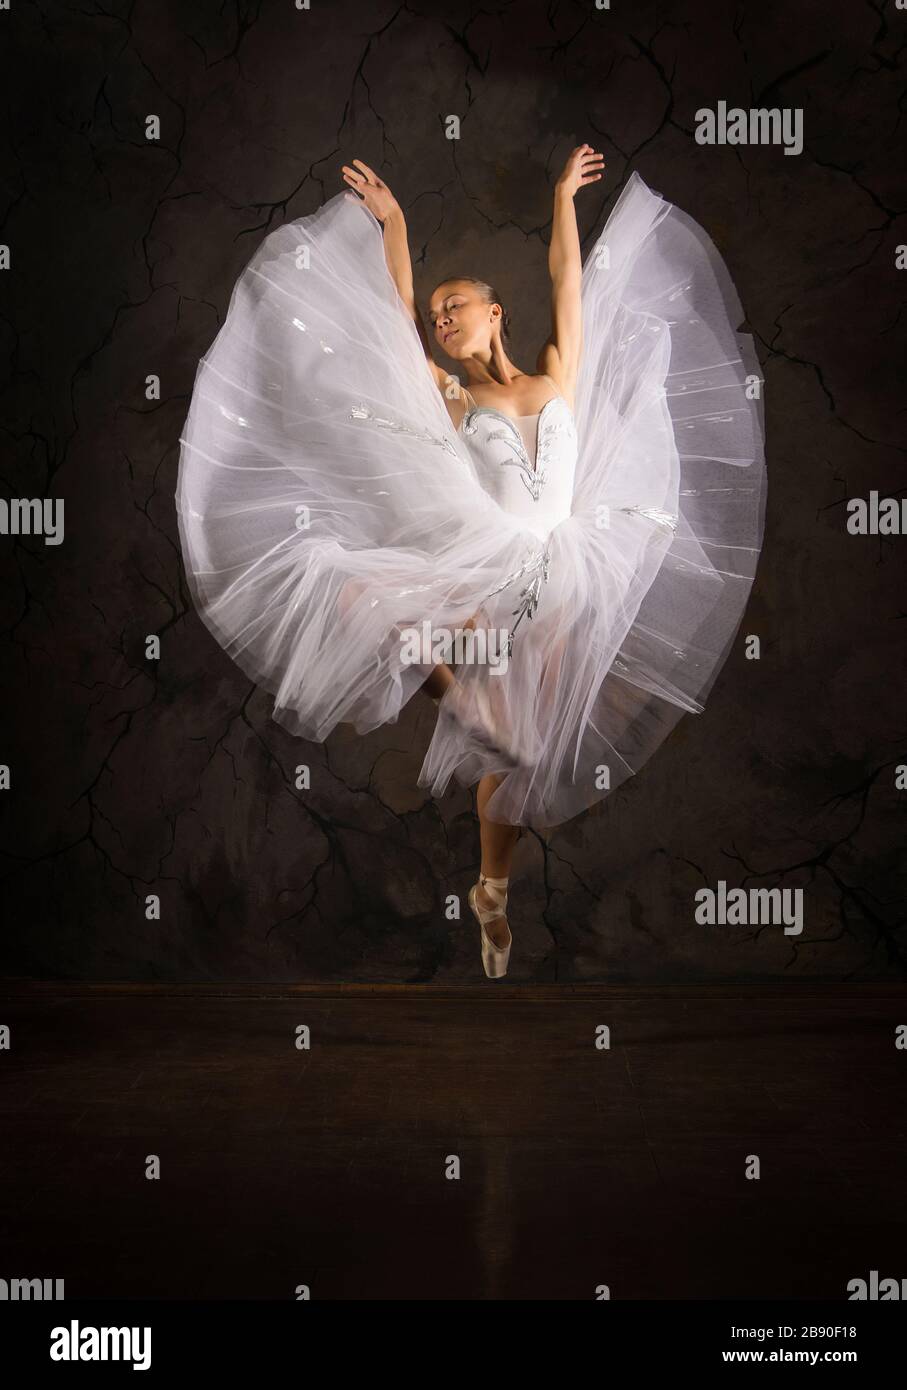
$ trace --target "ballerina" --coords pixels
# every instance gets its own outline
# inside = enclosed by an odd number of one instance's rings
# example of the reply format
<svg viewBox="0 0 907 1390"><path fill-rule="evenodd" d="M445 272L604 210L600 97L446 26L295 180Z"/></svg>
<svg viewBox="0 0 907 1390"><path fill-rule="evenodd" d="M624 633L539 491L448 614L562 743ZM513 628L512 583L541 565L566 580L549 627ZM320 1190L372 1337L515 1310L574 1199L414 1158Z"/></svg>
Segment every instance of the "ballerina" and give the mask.
<svg viewBox="0 0 907 1390"><path fill-rule="evenodd" d="M509 316L491 285L469 276L446 278L430 294L426 322L416 301L404 214L387 185L360 159L341 171L350 189L265 238L234 290L226 322L199 369L182 445L177 508L190 585L202 616L228 653L275 696L275 719L307 738L322 740L344 719L363 733L393 719L419 688L436 700L439 715L418 781L439 797L453 778L475 789L481 841L480 877L468 894L489 978L505 975L512 945L506 894L519 826L555 826L593 804L641 767L685 712L700 713L740 623L761 546L764 507L761 378L751 339L733 329L743 314L722 260L702 229L633 174L583 266L574 206L577 190L602 178L602 154L583 144L572 152L555 187L550 251L552 327L530 374L509 356ZM408 653L407 639L418 625L433 634L482 636L485 658L454 661ZM432 339L465 374L466 385L433 360Z"/></svg>
<svg viewBox="0 0 907 1390"><path fill-rule="evenodd" d="M465 369L468 388L436 362L414 292L405 221L399 205L387 185L360 159L342 169L343 176L384 228L384 243L388 266L402 300L416 325L429 368L443 396L455 427L477 430L477 414L485 408L505 422L503 442L515 455L493 463L482 484L510 512L535 513L547 475L538 464L538 430L542 412L561 403L572 413L582 345L581 256L573 201L579 189L602 178L604 156L587 144L573 150L555 187L555 203L549 261L552 289L552 332L539 353L536 374L522 373L506 352L509 320L492 287L470 276L444 281L434 289L428 308L428 320L440 349ZM518 828L486 817L484 809L503 777L491 771L477 781L476 803L480 826L481 864L479 881L471 888L468 903L480 926L483 963L489 978L505 975L512 941L506 914L507 890ZM550 491L543 512L546 534L570 512L573 470L567 458L558 461L560 476L555 480L561 505L553 511ZM452 669L444 662L427 679L423 688L436 702L463 700ZM490 746L506 754L513 751L487 711L479 709ZM507 473L507 466L524 471Z"/></svg>

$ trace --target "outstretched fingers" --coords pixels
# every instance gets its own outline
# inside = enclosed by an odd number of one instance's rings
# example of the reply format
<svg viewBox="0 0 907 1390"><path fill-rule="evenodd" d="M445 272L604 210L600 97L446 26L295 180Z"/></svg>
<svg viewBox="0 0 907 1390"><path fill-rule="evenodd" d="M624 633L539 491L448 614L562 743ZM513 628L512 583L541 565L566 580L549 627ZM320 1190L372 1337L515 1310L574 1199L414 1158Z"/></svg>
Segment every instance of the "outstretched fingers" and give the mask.
<svg viewBox="0 0 907 1390"><path fill-rule="evenodd" d="M588 144L581 147L580 167L581 171L580 184L586 184L602 177L601 171L605 165L603 153L594 151Z"/></svg>
<svg viewBox="0 0 907 1390"><path fill-rule="evenodd" d="M379 185L381 181L374 171L361 160L355 158L352 163L364 172L365 179Z"/></svg>

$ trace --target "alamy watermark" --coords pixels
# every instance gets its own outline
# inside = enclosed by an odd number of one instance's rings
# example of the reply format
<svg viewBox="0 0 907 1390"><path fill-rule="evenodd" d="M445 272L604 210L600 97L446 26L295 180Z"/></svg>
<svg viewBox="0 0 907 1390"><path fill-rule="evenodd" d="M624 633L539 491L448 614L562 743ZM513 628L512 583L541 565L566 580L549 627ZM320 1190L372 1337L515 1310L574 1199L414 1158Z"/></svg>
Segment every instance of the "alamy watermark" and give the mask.
<svg viewBox="0 0 907 1390"><path fill-rule="evenodd" d="M9 1280L0 1278L0 1301L47 1301L62 1300L64 1296L64 1280L60 1278L13 1278Z"/></svg>
<svg viewBox="0 0 907 1390"><path fill-rule="evenodd" d="M433 628L429 620L423 620L420 626L400 629L403 665L435 665L449 661L457 665L467 664L487 665L492 675L503 675L508 669L510 635L507 629L489 628L458 628L453 631L446 628Z"/></svg>
<svg viewBox="0 0 907 1390"><path fill-rule="evenodd" d="M719 145L784 145L784 155L799 155L803 149L803 108L745 109L730 106L724 100L717 102L717 109L701 108L694 113L697 124L694 138L698 144Z"/></svg>
<svg viewBox="0 0 907 1390"><path fill-rule="evenodd" d="M867 498L857 497L850 498L845 505L848 515L847 530L850 534L863 535L890 535L907 534L907 498L883 496L873 488Z"/></svg>
<svg viewBox="0 0 907 1390"><path fill-rule="evenodd" d="M869 1280L861 1278L853 1278L847 1283L848 1301L892 1301L907 1300L907 1279L891 1277L879 1278L878 1270L869 1270Z"/></svg>
<svg viewBox="0 0 907 1390"><path fill-rule="evenodd" d="M697 906L693 917L699 925L784 925L784 935L800 935L803 929L803 889L757 888L746 890L738 887L728 890L726 881L718 880L717 889L701 888L693 895Z"/></svg>
<svg viewBox="0 0 907 1390"><path fill-rule="evenodd" d="M45 545L58 545L64 540L64 498L39 498L25 499L0 499L0 535L44 535Z"/></svg>
<svg viewBox="0 0 907 1390"><path fill-rule="evenodd" d="M77 1320L71 1320L69 1326L57 1326L51 1329L49 1354L52 1361L131 1361L135 1370L148 1370L151 1364L151 1326L113 1327L82 1326Z"/></svg>

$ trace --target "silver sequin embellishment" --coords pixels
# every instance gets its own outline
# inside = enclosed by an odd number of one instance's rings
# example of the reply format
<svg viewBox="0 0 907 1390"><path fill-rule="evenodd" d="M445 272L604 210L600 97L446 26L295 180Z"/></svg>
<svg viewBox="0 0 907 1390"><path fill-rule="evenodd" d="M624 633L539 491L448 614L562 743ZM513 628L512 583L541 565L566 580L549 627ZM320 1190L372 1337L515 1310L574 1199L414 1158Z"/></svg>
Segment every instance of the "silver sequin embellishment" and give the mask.
<svg viewBox="0 0 907 1390"><path fill-rule="evenodd" d="M635 513L644 516L669 529L673 532L677 531L678 515L655 508L644 507L639 505L618 508L623 512L629 514Z"/></svg>
<svg viewBox="0 0 907 1390"><path fill-rule="evenodd" d="M521 592L519 606L513 611L516 621L508 636L507 648L508 656L512 654L512 649L516 631L524 616L528 616L531 621L537 611L541 590L542 582L547 583L550 563L550 551L546 547L539 557L538 566L542 573L537 572L532 580Z"/></svg>
<svg viewBox="0 0 907 1390"><path fill-rule="evenodd" d="M485 598L490 598L525 576L534 572L534 576L520 593L518 606L511 614L518 619L509 633L507 645L508 656L512 653L513 642L517 627L525 615L531 620L537 610L543 582L547 582L550 562L550 551L547 544L543 549L529 555L519 569L507 576L503 582L487 594Z"/></svg>
<svg viewBox="0 0 907 1390"><path fill-rule="evenodd" d="M467 412L461 423L463 434L472 435L477 431L476 417L482 414L489 414L502 421L505 428L489 434L488 441L499 440L512 447L517 456L515 460L504 460L501 466L519 468L521 480L535 502L540 500L541 492L547 480L547 472L542 463L550 441L549 435L568 426L563 423L550 426L544 418L549 406L564 399L558 395L549 399L539 412L538 425L536 467L530 460L517 425L509 416L491 407L477 406Z"/></svg>
<svg viewBox="0 0 907 1390"><path fill-rule="evenodd" d="M358 420L371 420L376 426L398 433L406 434L432 444L451 454L458 462L465 465L463 460L451 442L445 438L440 438L427 431L414 429L402 422L375 415L362 401L350 411L350 418Z"/></svg>

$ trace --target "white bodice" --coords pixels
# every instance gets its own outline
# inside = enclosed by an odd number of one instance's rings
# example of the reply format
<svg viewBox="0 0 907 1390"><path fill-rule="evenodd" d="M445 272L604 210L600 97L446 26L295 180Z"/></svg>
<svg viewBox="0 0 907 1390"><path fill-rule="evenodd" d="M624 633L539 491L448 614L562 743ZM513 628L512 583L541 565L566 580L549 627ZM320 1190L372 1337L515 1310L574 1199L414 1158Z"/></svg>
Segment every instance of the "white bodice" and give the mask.
<svg viewBox="0 0 907 1390"><path fill-rule="evenodd" d="M574 417L565 399L559 395L551 398L537 415L515 419L491 407L476 406L466 411L459 430L467 444L481 485L503 509L519 518L542 539L571 514L577 455L577 435Z"/></svg>

